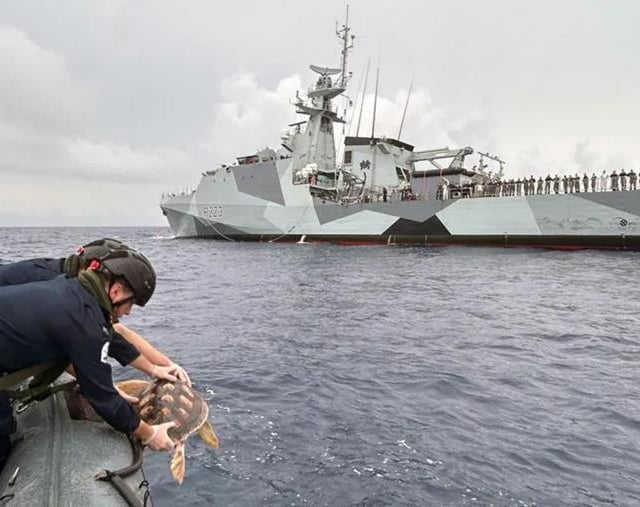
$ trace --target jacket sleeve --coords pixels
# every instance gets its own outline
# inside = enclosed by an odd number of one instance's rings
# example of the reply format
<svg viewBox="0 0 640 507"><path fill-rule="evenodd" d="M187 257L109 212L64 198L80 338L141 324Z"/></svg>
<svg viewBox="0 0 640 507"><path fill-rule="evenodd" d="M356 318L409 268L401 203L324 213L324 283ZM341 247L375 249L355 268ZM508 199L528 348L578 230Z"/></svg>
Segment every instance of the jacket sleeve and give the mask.
<svg viewBox="0 0 640 507"><path fill-rule="evenodd" d="M115 331L112 331L108 355L117 360L123 367L128 365L140 356L140 353L137 348L120 334Z"/></svg>
<svg viewBox="0 0 640 507"><path fill-rule="evenodd" d="M53 279L62 273L61 265L62 267L61 259L44 258L26 260L0 265L0 286L16 285Z"/></svg>
<svg viewBox="0 0 640 507"><path fill-rule="evenodd" d="M87 325L77 321L77 328L59 341L59 345L69 357L74 367L82 393L100 416L116 430L127 433L133 432L139 425L140 419L134 408L117 393L113 384L111 368L108 363L109 337L107 330L94 323Z"/></svg>

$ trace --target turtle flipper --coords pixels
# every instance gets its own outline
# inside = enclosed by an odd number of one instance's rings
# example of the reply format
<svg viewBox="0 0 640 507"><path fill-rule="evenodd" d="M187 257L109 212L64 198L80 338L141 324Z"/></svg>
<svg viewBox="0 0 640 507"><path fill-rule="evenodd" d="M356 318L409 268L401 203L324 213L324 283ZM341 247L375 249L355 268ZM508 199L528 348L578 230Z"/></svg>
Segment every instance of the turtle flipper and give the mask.
<svg viewBox="0 0 640 507"><path fill-rule="evenodd" d="M137 380L133 379L131 380L122 381L116 383L116 387L125 393L129 395L134 397L139 398L142 393L150 384L150 382L142 380Z"/></svg>
<svg viewBox="0 0 640 507"><path fill-rule="evenodd" d="M219 440L210 422L206 421L198 430L198 434L203 441L210 446L217 449L219 446Z"/></svg>
<svg viewBox="0 0 640 507"><path fill-rule="evenodd" d="M171 463L170 468L173 476L179 484L183 483L186 471L185 448L184 442L181 441L176 444L174 454Z"/></svg>

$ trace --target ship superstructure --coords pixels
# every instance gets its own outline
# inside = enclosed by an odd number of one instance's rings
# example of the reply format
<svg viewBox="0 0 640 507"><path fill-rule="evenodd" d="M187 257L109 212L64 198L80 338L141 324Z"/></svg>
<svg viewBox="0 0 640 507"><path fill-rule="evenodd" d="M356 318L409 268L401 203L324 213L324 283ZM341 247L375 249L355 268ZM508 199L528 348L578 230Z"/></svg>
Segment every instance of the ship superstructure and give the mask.
<svg viewBox="0 0 640 507"><path fill-rule="evenodd" d="M418 150L404 141L382 136L347 136L344 140L341 160L337 160L334 125L346 122L339 114L335 102L345 91L350 76L346 62L354 40L347 22L336 32L340 39L342 56L339 68L310 65L317 79L304 96L298 93L293 105L302 119L290 125L277 149L264 148L250 155L237 157L234 163L205 172L195 189L163 194L160 206L176 237L204 237L229 240L280 241L326 241L344 243L394 243L428 245L463 244L568 248L607 248L640 249L640 191L611 191L600 179L598 185L572 177L571 191L556 180L507 180L504 176L504 162L497 156L480 152L480 165L468 168L464 160L475 151L471 147ZM496 171L489 171L483 161L491 161Z"/></svg>

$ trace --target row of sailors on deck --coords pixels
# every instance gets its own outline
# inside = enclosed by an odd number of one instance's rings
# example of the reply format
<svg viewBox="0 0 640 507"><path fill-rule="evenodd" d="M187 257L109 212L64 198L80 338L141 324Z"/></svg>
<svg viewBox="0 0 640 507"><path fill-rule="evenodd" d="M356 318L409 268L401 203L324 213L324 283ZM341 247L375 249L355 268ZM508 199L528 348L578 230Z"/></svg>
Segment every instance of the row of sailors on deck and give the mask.
<svg viewBox="0 0 640 507"><path fill-rule="evenodd" d="M544 179L540 176L536 181L536 177L512 179L505 181L496 180L479 184L467 185L468 196L510 196L533 195L588 192L620 191L637 190L638 186L638 175L632 168L628 173L623 169L618 173L614 170L609 176L604 170L599 177L594 173L589 177L585 172L582 177L577 174L573 176L565 175L561 178L556 174L553 178L549 173ZM438 198L448 199L450 183L444 178L438 190Z"/></svg>
<svg viewBox="0 0 640 507"><path fill-rule="evenodd" d="M520 179L491 183L487 186L493 186L495 195L532 195L568 193L613 191L637 190L638 176L632 168L628 173L623 168L619 174L615 170L608 176L604 170L599 177L594 173L589 177L585 172L582 177L576 173L574 176L566 175L561 178L556 174L554 178L548 174L544 180L541 176L537 180L533 177Z"/></svg>

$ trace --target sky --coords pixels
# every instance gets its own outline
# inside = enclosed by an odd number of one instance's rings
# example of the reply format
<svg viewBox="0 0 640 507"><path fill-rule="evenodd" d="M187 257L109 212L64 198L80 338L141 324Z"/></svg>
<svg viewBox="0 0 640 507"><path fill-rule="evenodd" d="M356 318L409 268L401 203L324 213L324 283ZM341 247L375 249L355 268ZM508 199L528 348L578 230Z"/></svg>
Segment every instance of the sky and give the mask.
<svg viewBox="0 0 640 507"><path fill-rule="evenodd" d="M290 103L297 90L304 92L315 78L307 65L339 66L340 48L335 34L336 22L344 23L345 1L238 0L234 2L146 0L45 1L3 0L0 22L0 226L112 226L167 225L158 207L161 192L197 185L203 171L265 146L278 147L280 134L297 117ZM636 0L480 0L395 0L353 0L349 2L349 23L355 38L348 64L353 74L347 93L358 106L368 60L371 64L360 134L370 134L375 68L380 69L375 135L397 136L409 87L414 83L401 138L418 149L469 147L496 154L506 161L506 176L640 168L640 29L640 3ZM344 132L355 134L355 120Z"/></svg>

